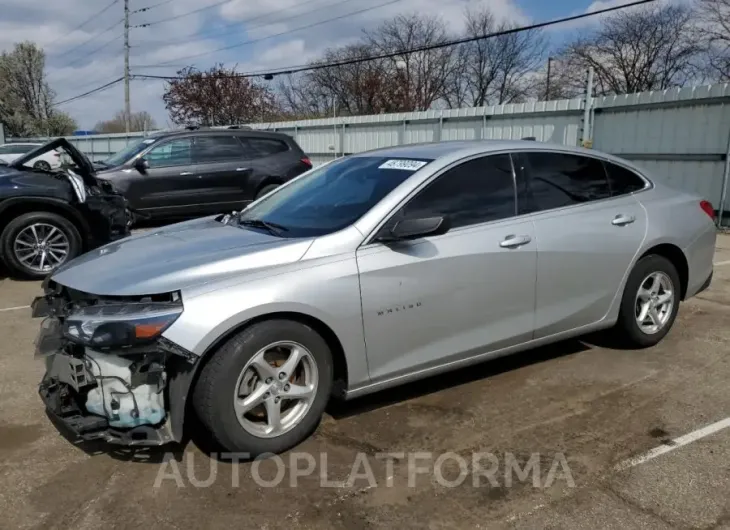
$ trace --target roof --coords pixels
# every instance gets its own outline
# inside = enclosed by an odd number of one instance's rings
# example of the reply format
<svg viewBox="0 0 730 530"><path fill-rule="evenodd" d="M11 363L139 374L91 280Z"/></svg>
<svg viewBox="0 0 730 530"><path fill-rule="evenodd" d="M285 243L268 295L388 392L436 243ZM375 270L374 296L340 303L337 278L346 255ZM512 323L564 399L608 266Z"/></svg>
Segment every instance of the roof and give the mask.
<svg viewBox="0 0 730 530"><path fill-rule="evenodd" d="M203 127L199 128L156 131L147 135L147 137L170 137L191 135L228 134L246 136L269 137L279 139L292 139L289 135L279 132L255 130L248 128L212 128Z"/></svg>
<svg viewBox="0 0 730 530"><path fill-rule="evenodd" d="M465 156L478 153L485 153L508 150L541 149L557 150L579 154L600 154L595 151L582 148L549 143L526 140L470 140L464 141L458 140L404 145L377 149L352 155L356 156L369 156L376 155L381 156L406 157L436 159L449 155L461 153Z"/></svg>

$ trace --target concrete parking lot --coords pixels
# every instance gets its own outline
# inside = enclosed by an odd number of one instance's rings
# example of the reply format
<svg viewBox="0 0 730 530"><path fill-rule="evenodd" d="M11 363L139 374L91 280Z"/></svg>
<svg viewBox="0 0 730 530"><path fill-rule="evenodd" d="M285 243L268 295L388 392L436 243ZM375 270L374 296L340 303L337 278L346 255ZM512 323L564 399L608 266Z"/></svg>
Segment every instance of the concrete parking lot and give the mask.
<svg viewBox="0 0 730 530"><path fill-rule="evenodd" d="M343 404L333 404L314 436L290 454L263 462L233 462L211 457L194 443L155 450L128 451L99 444L74 444L59 434L46 417L36 391L43 367L31 357L38 321L32 321L26 306L39 291L39 284L0 279L0 528L289 528L432 528L679 528L730 529L730 236L719 236L712 288L682 305L674 329L659 346L639 352L611 348L610 335L560 343Z"/></svg>

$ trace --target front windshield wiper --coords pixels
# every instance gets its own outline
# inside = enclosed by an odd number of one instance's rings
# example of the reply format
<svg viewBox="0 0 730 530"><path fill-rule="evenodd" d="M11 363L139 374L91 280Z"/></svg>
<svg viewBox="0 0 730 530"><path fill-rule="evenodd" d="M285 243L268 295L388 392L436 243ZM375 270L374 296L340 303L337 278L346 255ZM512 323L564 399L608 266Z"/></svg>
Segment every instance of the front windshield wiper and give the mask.
<svg viewBox="0 0 730 530"><path fill-rule="evenodd" d="M274 235L281 237L281 233L289 231L287 227L274 223L267 221L259 219L239 219L239 225L250 226L256 228L262 228L267 230Z"/></svg>

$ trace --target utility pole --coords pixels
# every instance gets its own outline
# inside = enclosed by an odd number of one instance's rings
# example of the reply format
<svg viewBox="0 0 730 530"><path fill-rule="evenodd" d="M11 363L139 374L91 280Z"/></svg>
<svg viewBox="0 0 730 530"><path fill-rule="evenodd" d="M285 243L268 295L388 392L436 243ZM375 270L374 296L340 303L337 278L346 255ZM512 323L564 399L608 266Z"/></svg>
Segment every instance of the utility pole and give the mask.
<svg viewBox="0 0 730 530"><path fill-rule="evenodd" d="M551 64L554 58L550 57L548 59L547 67L546 82L545 101L549 101L550 92L550 88L551 68Z"/></svg>
<svg viewBox="0 0 730 530"><path fill-rule="evenodd" d="M126 132L130 133L130 118L131 114L130 103L130 85L129 56L129 52L130 48L129 43L129 31L130 27L129 20L129 0L124 0L124 75L125 97L125 122Z"/></svg>

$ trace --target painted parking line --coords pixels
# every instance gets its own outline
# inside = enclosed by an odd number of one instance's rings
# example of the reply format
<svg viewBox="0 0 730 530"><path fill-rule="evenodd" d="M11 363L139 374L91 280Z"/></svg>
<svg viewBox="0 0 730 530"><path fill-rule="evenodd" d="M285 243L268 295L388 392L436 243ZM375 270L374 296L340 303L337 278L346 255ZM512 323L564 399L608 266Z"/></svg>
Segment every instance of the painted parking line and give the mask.
<svg viewBox="0 0 730 530"><path fill-rule="evenodd" d="M637 456L620 463L614 467L614 471L621 471L644 463L676 449L718 432L726 428L730 427L730 417L729 417L674 439L667 441L662 445L653 449L642 455Z"/></svg>
<svg viewBox="0 0 730 530"><path fill-rule="evenodd" d="M24 306L20 306L5 308L0 308L0 312L4 312L18 310L24 309L28 309L31 307L28 305Z"/></svg>
<svg viewBox="0 0 730 530"><path fill-rule="evenodd" d="M717 266L730 265L730 260L725 260L727 261L722 261L713 263L714 266Z"/></svg>

